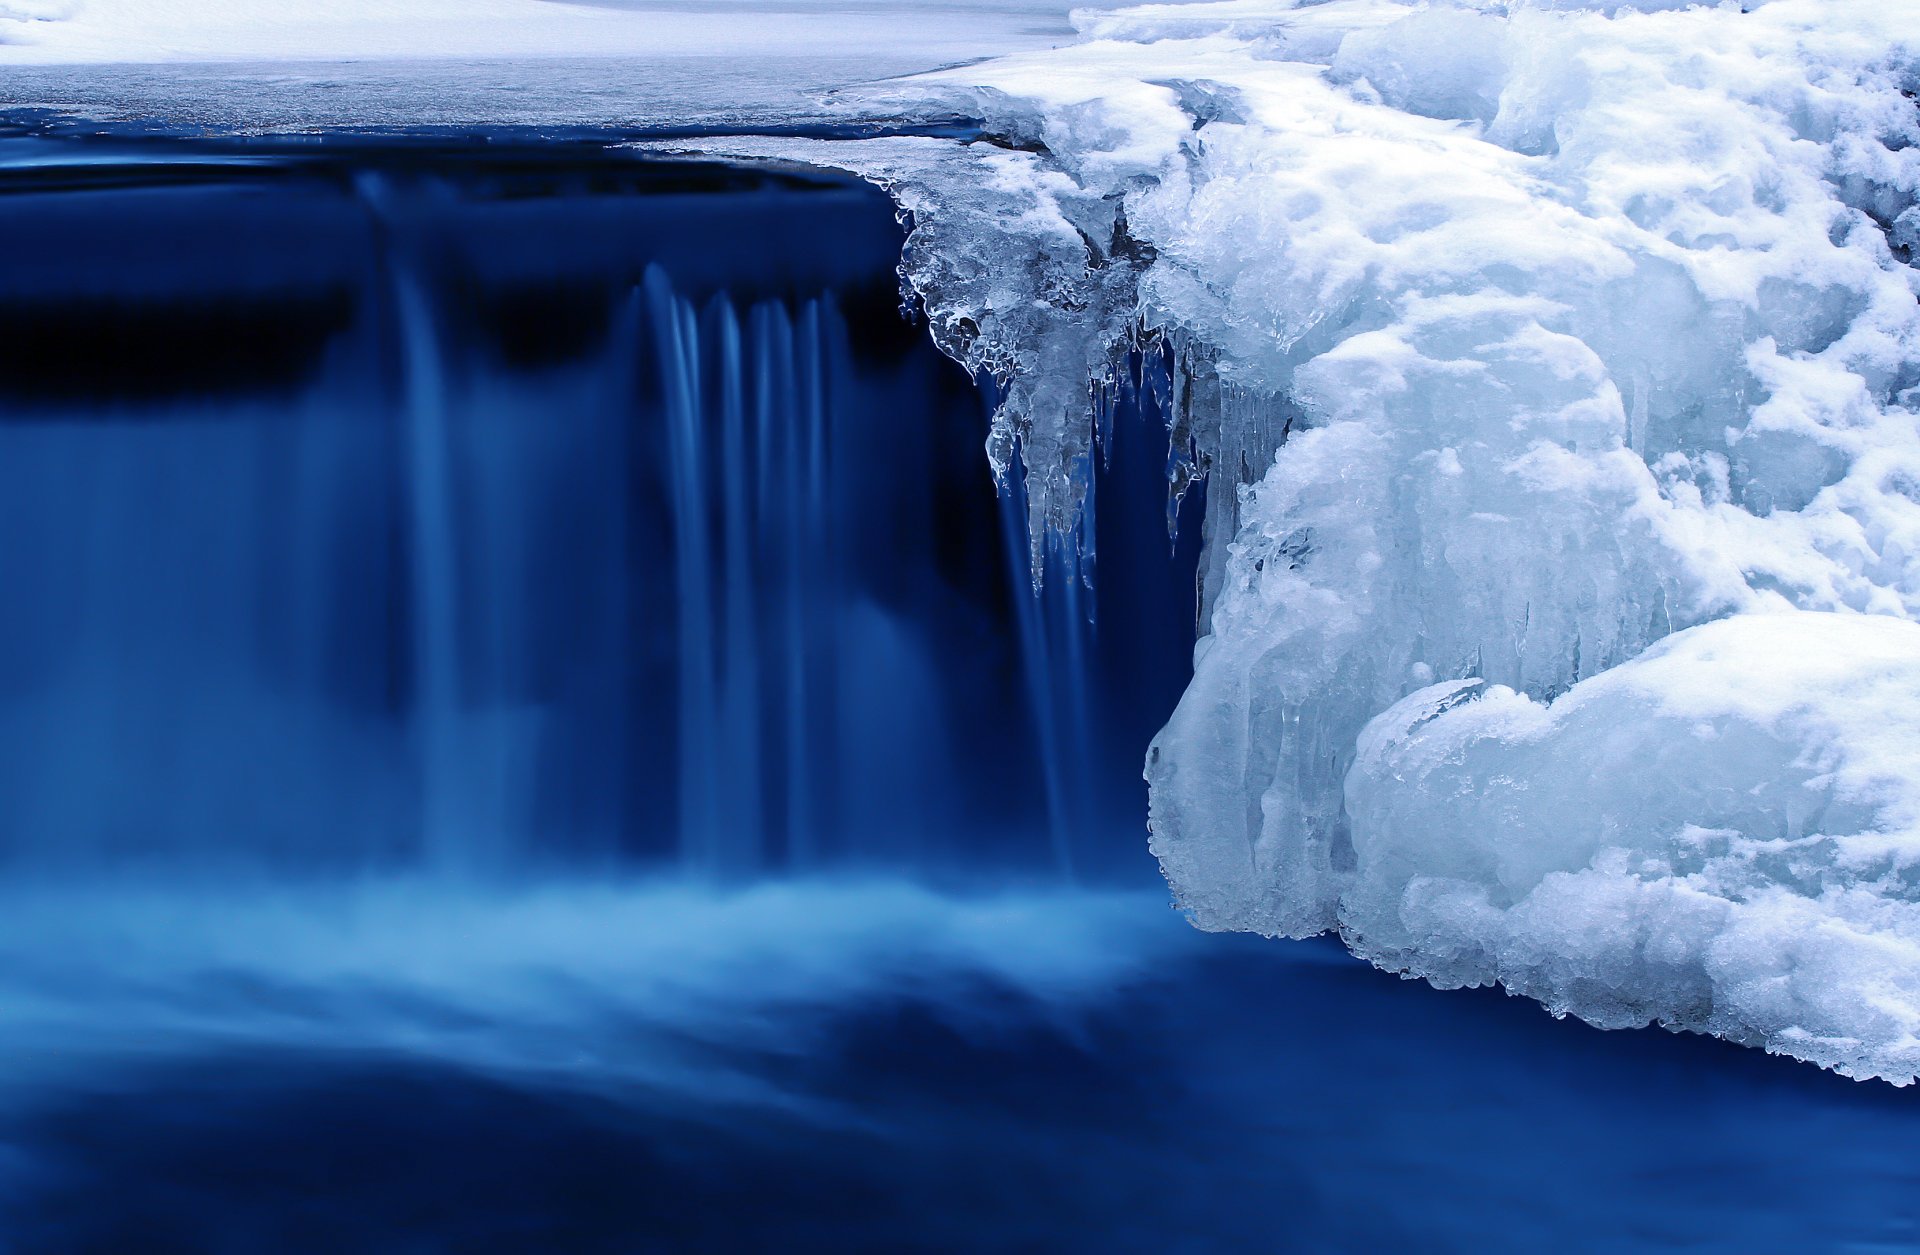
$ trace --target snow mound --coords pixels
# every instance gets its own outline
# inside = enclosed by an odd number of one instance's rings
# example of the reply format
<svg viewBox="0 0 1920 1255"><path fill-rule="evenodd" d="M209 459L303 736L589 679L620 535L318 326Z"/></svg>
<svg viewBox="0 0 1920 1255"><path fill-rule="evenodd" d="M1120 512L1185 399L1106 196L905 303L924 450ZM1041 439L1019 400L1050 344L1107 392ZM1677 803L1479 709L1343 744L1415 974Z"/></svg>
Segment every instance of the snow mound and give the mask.
<svg viewBox="0 0 1920 1255"><path fill-rule="evenodd" d="M896 190L916 223L906 274L951 355L998 378L1007 397L990 446L997 466L1022 466L1037 525L1072 537L1107 398L1132 386L1156 390L1169 413L1171 490L1211 474L1196 677L1148 758L1154 849L1181 905L1204 927L1300 936L1339 928L1381 964L1451 982L1497 979L1597 1023L1669 1022L1760 1043L1864 1076L1912 1077L1904 1026L1920 976L1900 864L1920 840L1880 805L1914 764L1839 722L1908 699L1911 668L1891 662L1920 606L1920 125L1920 11L1908 0L1779 0L1755 6L1230 1L1076 15L1083 42L887 86L901 109L965 108L986 120L991 140L910 151L839 144L738 147L860 169ZM1473 801L1481 777L1433 771L1423 788L1387 788L1382 768L1452 752L1455 730L1530 710L1541 732L1516 737L1513 804ZM1821 640L1848 700L1772 719L1748 705L1756 666L1807 690L1829 682L1804 659L1772 663L1791 621ZM1556 764L1656 761L1673 740L1705 778L1751 792L1749 810L1701 800L1693 779L1654 772L1608 785ZM1842 791L1815 822L1800 767L1831 755L1887 767L1873 807ZM1556 876L1518 897L1472 858L1534 845ZM1562 840L1545 817L1587 814L1605 788L1649 796L1599 812L1644 831ZM1686 899L1750 852L1741 882L1688 926L1660 924L1661 901ZM1416 728L1401 699L1466 679L1492 686L1479 700ZM1753 841L1829 841L1827 870ZM1640 728L1656 697L1701 716ZM1698 651L1739 639L1726 656L1681 685ZM1669 634L1726 619L1666 649L1645 652ZM1424 886L1416 916L1391 887Z"/></svg>
<svg viewBox="0 0 1920 1255"><path fill-rule="evenodd" d="M1787 611L1736 617L1683 631L1546 703L1472 679L1414 692L1367 724L1345 790L1356 865L1339 898L1339 923L1352 948L1379 963L1447 987L1496 983L1608 1028L1660 1022L1757 1045L1854 1075L1910 1082L1920 1070L1920 624L1885 617Z"/></svg>

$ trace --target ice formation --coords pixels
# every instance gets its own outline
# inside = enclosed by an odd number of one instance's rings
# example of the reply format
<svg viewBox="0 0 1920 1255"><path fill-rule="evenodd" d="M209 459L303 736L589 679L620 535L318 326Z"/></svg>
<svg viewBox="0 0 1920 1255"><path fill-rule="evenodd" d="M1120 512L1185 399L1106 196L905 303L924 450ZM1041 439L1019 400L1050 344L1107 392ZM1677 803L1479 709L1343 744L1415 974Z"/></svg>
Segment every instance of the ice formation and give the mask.
<svg viewBox="0 0 1920 1255"><path fill-rule="evenodd" d="M1893 616L1816 612L1739 615L1684 630L1543 704L1508 688L1465 679L1421 689L1373 720L1362 733L1345 792L1357 873L1341 890L1340 925L1352 947L1378 963L1446 986L1494 982L1605 1026L1661 1022L1750 1042L1856 1075L1911 1076L1920 1069L1920 926L1913 851L1920 846L1920 626Z"/></svg>
<svg viewBox="0 0 1920 1255"><path fill-rule="evenodd" d="M1083 42L891 86L904 107L965 107L985 119L992 141L734 146L853 167L891 186L917 222L906 273L949 352L1006 387L993 455L1024 460L1036 527L1071 528L1104 396L1139 357L1172 362L1173 475L1215 474L1196 678L1148 757L1154 849L1179 901L1202 927L1298 936L1336 929L1381 965L1449 984L1500 983L1597 1023L1700 1028L1863 1076L1912 1080L1920 1005L1920 767L1912 756L1920 613L1920 277L1910 263L1920 240L1920 4L1874 0L1779 0L1755 6L1233 1L1079 16Z"/></svg>

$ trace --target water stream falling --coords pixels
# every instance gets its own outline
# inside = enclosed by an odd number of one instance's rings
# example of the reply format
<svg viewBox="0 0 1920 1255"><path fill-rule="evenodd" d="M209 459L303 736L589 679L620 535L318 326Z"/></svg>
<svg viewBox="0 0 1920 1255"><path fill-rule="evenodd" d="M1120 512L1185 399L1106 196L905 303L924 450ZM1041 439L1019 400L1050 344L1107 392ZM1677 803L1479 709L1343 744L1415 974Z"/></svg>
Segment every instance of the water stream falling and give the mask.
<svg viewBox="0 0 1920 1255"><path fill-rule="evenodd" d="M0 775L0 849L12 863L77 871L134 865L429 869L441 876L499 878L533 866L669 865L722 880L859 865L937 874L1077 876L1143 871L1138 753L1179 690L1192 555L1111 564L1096 599L1090 534L1058 550L1040 594L1027 581L1019 484L998 492L979 453L985 401L894 309L899 230L880 195L850 182L608 157L384 153L376 148L225 164L132 166L105 187L70 169L45 174L0 202L0 227L74 243L64 267L9 266L0 317L30 341L0 369L0 576L13 593L0 630ZM1139 422L1135 464L1105 475L1109 491L1158 492L1154 432Z"/></svg>
<svg viewBox="0 0 1920 1255"><path fill-rule="evenodd" d="M840 325L829 296L807 299L796 312L777 300L755 303L743 318L730 299L716 298L703 316L690 299L676 295L664 270L652 267L642 283L666 400L679 635L680 857L687 867L718 875L752 873L778 863L804 870L817 859L815 782L844 749L820 725L831 718L833 682L814 673L835 661L829 622L815 608L835 597L832 543L827 523L829 422L827 336ZM717 341L717 398L703 391L703 346Z"/></svg>

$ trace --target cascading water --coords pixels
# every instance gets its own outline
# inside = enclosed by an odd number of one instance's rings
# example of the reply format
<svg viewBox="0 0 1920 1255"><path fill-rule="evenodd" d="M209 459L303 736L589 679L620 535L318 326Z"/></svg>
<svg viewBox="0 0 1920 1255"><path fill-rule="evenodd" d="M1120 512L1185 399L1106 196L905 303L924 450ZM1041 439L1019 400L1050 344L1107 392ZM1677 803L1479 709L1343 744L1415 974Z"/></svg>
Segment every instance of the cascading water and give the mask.
<svg viewBox="0 0 1920 1255"><path fill-rule="evenodd" d="M7 229L74 237L111 215L123 228L91 249L96 273L11 267L0 314L28 343L0 372L0 568L15 597L5 618L0 787L20 802L0 817L0 846L15 865L392 868L495 879L530 868L668 864L723 879L851 866L964 876L1109 874L1139 867L1138 751L1178 692L1193 554L1122 566L1098 594L1126 607L1109 629L1095 615L1091 527L1035 592L1028 579L1019 484L997 494L980 455L984 402L894 309L898 229L883 198L853 183L586 153L567 158L353 150L120 165L110 186L57 162L17 176ZM1155 493L1153 434L1123 435L1109 490Z"/></svg>
<svg viewBox="0 0 1920 1255"><path fill-rule="evenodd" d="M831 382L845 360L844 329L830 293L803 301L797 311L777 299L758 302L742 315L731 300L717 298L703 311L675 292L665 271L654 267L637 294L652 326L666 410L679 634L680 856L689 868L733 876L779 866L805 870L818 858L818 785L845 753L874 755L882 747L846 744L832 723L838 675L864 661L838 658L829 614L836 595L834 529L829 525ZM918 677L903 668L891 678L910 693Z"/></svg>
<svg viewBox="0 0 1920 1255"><path fill-rule="evenodd" d="M1174 398L1218 383L1156 341L1094 397L1100 443L1066 474L1087 491L1073 534L1046 542L1037 596L1020 474L998 495L981 450L991 399L898 315L901 229L879 193L837 179L645 159L595 146L343 141L205 146L1 141L0 355L0 1247L26 1255L126 1250L607 1252L653 1249L1542 1250L1587 1233L1596 1249L1893 1249L1911 1237L1911 1107L1861 1101L1843 1082L1702 1039L1590 1033L1509 999L1412 990L1329 948L1200 936L1172 917L1144 847L1141 753L1188 678L1201 531L1211 532L1210 595L1242 500L1196 488L1164 504L1198 470Z"/></svg>

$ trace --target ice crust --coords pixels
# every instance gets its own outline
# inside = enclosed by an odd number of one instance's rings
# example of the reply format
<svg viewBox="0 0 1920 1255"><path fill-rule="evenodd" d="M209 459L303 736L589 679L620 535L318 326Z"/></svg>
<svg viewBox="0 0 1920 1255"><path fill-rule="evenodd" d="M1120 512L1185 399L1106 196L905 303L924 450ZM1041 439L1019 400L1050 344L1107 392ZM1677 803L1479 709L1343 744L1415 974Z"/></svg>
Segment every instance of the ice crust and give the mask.
<svg viewBox="0 0 1920 1255"><path fill-rule="evenodd" d="M1180 903L1202 927L1301 936L1335 929L1380 965L1450 985L1495 982L1602 1025L1666 1022L1904 1084L1920 1071L1915 699L1920 660L1920 277L1910 263L1920 238L1920 3L1793 0L1738 6L1230 1L1077 15L1083 42L890 85L900 108L966 108L987 119L992 142L735 146L858 169L893 188L916 222L906 275L950 354L999 378L1007 396L991 449L997 466L1023 462L1036 525L1071 533L1108 398L1130 385L1159 389L1171 410L1173 483L1211 472L1205 623L1191 689L1148 755L1154 849Z"/></svg>

